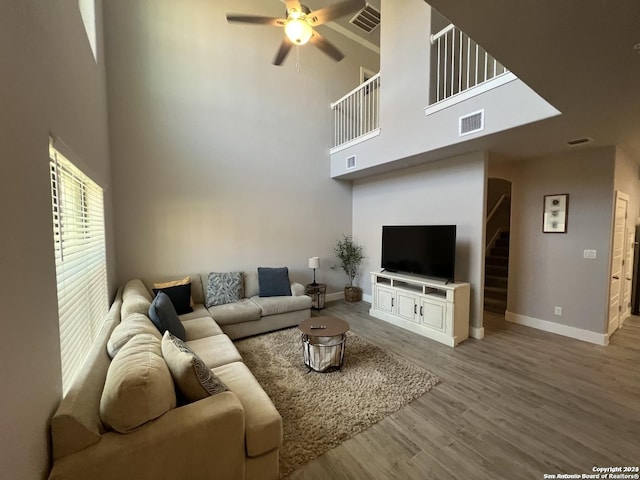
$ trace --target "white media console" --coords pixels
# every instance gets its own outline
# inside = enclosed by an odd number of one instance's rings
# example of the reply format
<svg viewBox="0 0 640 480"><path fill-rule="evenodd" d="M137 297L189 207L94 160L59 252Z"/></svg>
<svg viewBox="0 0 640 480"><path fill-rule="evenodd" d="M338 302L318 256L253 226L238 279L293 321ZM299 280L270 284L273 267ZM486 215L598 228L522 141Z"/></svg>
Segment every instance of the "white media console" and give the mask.
<svg viewBox="0 0 640 480"><path fill-rule="evenodd" d="M380 273L371 272L372 300L370 315L450 346L455 346L469 337L469 313L470 287L469 283L446 283L408 275L384 272Z"/></svg>

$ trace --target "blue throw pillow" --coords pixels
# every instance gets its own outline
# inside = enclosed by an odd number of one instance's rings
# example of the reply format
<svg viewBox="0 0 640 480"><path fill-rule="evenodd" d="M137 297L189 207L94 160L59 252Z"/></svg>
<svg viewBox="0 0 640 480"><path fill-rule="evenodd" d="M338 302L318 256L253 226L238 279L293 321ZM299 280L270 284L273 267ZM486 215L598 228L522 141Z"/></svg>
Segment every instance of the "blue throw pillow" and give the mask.
<svg viewBox="0 0 640 480"><path fill-rule="evenodd" d="M162 292L158 292L150 306L149 311L149 316L162 335L167 330L172 334L182 340L186 339L185 330L168 295Z"/></svg>
<svg viewBox="0 0 640 480"><path fill-rule="evenodd" d="M291 287L288 274L288 268L286 267L277 268L263 267L258 267L259 296L262 297L285 296L291 296Z"/></svg>

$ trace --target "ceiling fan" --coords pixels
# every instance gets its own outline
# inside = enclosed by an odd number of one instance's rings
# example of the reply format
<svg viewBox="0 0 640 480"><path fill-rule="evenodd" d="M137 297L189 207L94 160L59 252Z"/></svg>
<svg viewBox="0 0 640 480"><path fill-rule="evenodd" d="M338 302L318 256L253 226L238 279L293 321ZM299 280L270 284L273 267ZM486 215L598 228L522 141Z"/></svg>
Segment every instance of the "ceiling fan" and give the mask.
<svg viewBox="0 0 640 480"><path fill-rule="evenodd" d="M239 14L227 14L227 22L244 23L284 27L285 36L273 61L273 65L281 65L285 59L293 45L303 45L308 42L317 47L324 53L336 61L344 59L344 54L324 37L313 28L348 14L364 8L366 4L365 0L347 0L313 11L306 6L301 4L298 0L282 0L286 5L286 18L281 18Z"/></svg>

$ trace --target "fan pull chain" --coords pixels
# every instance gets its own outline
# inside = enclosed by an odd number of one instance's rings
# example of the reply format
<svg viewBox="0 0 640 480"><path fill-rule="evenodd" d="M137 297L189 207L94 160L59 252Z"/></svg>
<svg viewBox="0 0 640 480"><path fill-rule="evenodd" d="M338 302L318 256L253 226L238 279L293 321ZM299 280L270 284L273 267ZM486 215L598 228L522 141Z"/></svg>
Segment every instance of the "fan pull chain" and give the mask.
<svg viewBox="0 0 640 480"><path fill-rule="evenodd" d="M296 45L296 67L297 73L300 73L300 46Z"/></svg>

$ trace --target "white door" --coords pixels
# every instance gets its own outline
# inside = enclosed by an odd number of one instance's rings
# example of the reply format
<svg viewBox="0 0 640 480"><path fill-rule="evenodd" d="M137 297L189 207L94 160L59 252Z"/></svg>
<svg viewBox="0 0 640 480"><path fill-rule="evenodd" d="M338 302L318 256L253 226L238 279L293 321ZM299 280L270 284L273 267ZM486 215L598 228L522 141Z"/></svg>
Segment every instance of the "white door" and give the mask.
<svg viewBox="0 0 640 480"><path fill-rule="evenodd" d="M418 323L417 301L418 302L417 298L415 294L405 292L398 290L396 295L397 301L396 311L396 315L403 319L407 320Z"/></svg>
<svg viewBox="0 0 640 480"><path fill-rule="evenodd" d="M632 286L633 274L634 237L634 231L628 231L626 237L624 259L624 264L623 268L624 272L623 283L623 296L622 313L620 319L621 323L623 321L631 315Z"/></svg>
<svg viewBox="0 0 640 480"><path fill-rule="evenodd" d="M626 219L629 196L621 192L616 192L611 259L610 293L609 300L608 331L609 335L613 334L619 327L621 323L621 319L623 296L623 285L624 271L623 266L626 225Z"/></svg>

